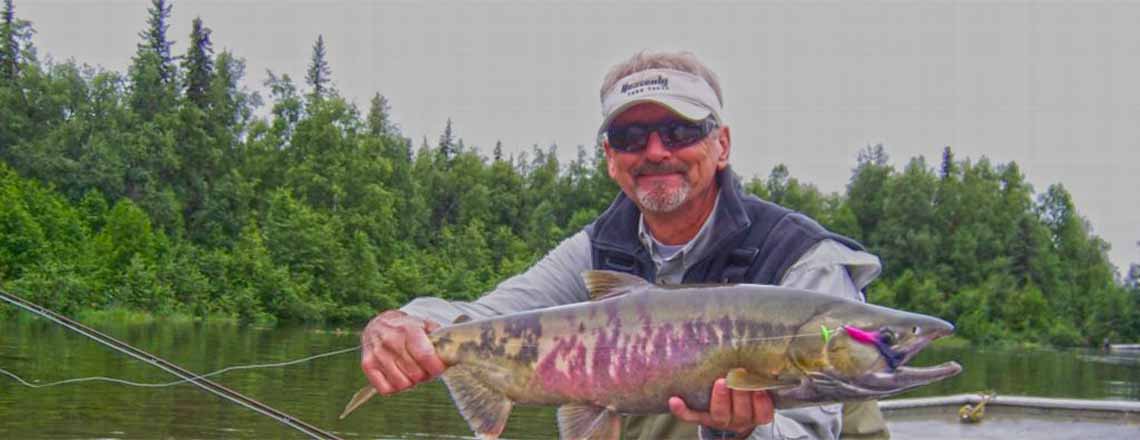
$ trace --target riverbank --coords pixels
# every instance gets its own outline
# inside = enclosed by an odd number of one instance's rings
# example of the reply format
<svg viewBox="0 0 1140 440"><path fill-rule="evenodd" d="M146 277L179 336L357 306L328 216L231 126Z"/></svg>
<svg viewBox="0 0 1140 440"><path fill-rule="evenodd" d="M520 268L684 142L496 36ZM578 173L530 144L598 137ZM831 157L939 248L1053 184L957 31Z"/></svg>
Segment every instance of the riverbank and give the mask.
<svg viewBox="0 0 1140 440"><path fill-rule="evenodd" d="M160 314L144 311L116 307L107 309L89 310L84 310L67 316L72 319L88 325L100 326L107 325L142 325L159 323L179 325L193 323L218 323L239 325L243 324L236 317L221 315L215 315L197 316L189 313L179 312L172 312ZM43 319L31 313L11 307L2 307L0 311L0 317L17 322L23 323ZM252 327L276 327L276 320L262 323L252 323Z"/></svg>

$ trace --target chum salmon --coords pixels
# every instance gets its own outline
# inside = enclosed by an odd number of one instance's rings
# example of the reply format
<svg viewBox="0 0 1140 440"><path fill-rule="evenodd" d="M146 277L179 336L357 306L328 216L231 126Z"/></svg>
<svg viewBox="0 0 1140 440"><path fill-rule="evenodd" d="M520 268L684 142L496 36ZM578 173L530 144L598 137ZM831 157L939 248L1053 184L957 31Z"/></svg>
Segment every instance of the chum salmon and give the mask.
<svg viewBox="0 0 1140 440"><path fill-rule="evenodd" d="M620 437L620 415L669 413L668 399L680 395L690 409L707 411L713 382L723 376L729 389L768 392L776 409L881 398L959 374L961 367L954 362L923 368L904 365L934 339L953 333L953 325L940 319L804 290L775 286L745 284L660 286L628 274L606 271L583 272L592 301L474 320L464 316L428 335L447 368L441 376L460 412L479 439L498 439L514 404L557 406L560 439L614 440ZM342 418L376 394L370 385L359 391L347 405Z"/></svg>

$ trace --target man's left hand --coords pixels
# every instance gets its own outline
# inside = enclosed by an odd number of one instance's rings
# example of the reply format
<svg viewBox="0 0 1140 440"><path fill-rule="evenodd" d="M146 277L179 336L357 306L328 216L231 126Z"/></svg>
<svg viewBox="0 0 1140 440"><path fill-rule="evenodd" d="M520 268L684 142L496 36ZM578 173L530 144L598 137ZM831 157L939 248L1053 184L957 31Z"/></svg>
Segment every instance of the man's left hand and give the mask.
<svg viewBox="0 0 1140 440"><path fill-rule="evenodd" d="M680 397L670 397L668 404L674 416L684 421L694 423L718 430L736 432L740 438L749 436L756 426L770 424L774 419L774 408L770 397L766 391L741 391L728 389L723 378L716 380L713 386L708 412L692 411Z"/></svg>

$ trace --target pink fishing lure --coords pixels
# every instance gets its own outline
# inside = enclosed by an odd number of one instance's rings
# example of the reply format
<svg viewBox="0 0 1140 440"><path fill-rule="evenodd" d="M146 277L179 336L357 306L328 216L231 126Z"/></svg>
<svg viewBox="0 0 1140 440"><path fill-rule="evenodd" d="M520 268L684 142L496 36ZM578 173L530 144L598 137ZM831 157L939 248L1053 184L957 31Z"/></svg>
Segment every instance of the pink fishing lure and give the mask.
<svg viewBox="0 0 1140 440"><path fill-rule="evenodd" d="M874 345L879 341L880 335L877 331L872 332L866 331L850 325L844 325L843 328L851 338L859 342L867 344Z"/></svg>

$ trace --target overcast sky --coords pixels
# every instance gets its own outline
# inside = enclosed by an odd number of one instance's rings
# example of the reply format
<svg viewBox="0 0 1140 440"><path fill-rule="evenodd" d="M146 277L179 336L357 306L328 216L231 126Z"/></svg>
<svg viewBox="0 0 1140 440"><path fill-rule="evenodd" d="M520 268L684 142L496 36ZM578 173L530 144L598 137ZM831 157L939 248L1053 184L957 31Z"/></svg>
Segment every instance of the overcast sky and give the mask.
<svg viewBox="0 0 1140 440"><path fill-rule="evenodd" d="M247 61L247 86L259 91L269 69L301 81L317 34L324 34L336 88L364 109L376 91L390 98L394 119L409 138L436 141L448 117L466 144L488 150L500 139L508 153L557 142L562 158L572 158L578 145L592 145L600 118L597 88L607 67L642 49L691 50L721 76L734 143L732 162L740 175L766 175L777 163L787 164L793 176L816 185L826 192L843 191L860 148L882 142L898 169L920 154L936 167L943 146L951 146L959 158L989 157L995 164L1016 161L1039 194L1051 183L1063 183L1097 234L1112 244L1111 260L1125 273L1130 262L1140 262L1140 83L1140 2L872 2L844 1L612 3L491 1L426 3L345 1L175 0L170 34L177 54L184 53L192 19L199 15L212 30L216 50L228 49ZM15 0L17 15L33 22L41 58L69 59L124 72L144 27L148 1Z"/></svg>

